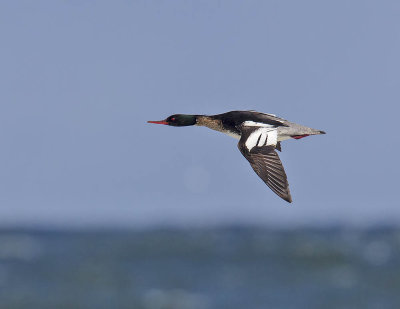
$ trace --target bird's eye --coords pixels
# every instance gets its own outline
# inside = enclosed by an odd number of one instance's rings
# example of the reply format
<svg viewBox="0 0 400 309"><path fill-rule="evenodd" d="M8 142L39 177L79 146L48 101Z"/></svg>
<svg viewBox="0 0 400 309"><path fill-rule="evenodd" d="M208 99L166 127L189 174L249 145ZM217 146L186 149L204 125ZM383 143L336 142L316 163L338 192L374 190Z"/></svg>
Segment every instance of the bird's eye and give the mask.
<svg viewBox="0 0 400 309"><path fill-rule="evenodd" d="M175 121L175 118L174 117L169 120L174 121Z"/></svg>

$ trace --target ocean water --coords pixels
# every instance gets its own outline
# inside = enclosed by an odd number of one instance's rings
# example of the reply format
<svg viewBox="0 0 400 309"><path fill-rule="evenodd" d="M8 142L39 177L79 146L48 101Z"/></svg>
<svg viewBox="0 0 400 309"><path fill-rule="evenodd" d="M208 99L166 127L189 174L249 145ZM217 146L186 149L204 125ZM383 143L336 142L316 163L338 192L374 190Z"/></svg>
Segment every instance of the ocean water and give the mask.
<svg viewBox="0 0 400 309"><path fill-rule="evenodd" d="M251 228L196 229L164 229L144 231L122 230L72 231L38 230L0 230L0 308L97 308L178 309L217 309L314 308L391 308L400 309L400 229L380 227L371 229L355 230L338 228L319 229L274 230Z"/></svg>

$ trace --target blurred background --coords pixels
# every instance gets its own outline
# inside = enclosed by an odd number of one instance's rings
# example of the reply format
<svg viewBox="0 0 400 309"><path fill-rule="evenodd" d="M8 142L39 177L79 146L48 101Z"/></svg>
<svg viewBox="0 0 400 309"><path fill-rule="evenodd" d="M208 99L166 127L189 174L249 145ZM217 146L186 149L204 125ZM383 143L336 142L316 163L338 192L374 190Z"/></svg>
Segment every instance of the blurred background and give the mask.
<svg viewBox="0 0 400 309"><path fill-rule="evenodd" d="M0 308L149 308L153 309L272 308L400 308L400 208L397 199L400 148L397 137L400 91L400 3L396 1L226 1L144 1L6 1L0 1ZM175 128L147 124L146 120L161 120L174 113L211 114L250 109L275 114L291 121L326 131L327 135L284 142L280 156L287 172L294 202L288 205L265 186L239 152L234 139L199 127Z"/></svg>

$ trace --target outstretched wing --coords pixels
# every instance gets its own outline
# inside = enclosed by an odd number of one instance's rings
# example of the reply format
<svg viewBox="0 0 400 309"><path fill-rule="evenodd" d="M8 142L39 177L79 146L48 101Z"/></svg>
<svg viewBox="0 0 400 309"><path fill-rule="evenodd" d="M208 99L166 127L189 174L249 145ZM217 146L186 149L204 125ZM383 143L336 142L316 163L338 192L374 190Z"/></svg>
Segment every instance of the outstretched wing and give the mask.
<svg viewBox="0 0 400 309"><path fill-rule="evenodd" d="M277 140L277 132L276 128L270 127L242 126L241 130L242 134L238 144L239 149L243 155L249 162L256 173L267 185L271 190L283 199L290 203L292 200L286 174L280 159L275 149L278 143Z"/></svg>

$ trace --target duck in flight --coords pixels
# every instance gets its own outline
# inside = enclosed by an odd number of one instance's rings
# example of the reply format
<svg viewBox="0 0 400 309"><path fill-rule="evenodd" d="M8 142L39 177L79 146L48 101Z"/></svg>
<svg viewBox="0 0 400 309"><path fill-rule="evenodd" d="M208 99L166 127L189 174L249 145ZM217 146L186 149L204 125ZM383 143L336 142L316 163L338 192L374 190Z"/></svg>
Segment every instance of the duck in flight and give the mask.
<svg viewBox="0 0 400 309"><path fill-rule="evenodd" d="M300 139L310 135L326 134L324 131L314 129L287 121L272 114L268 114L254 111L231 111L226 113L215 115L194 115L178 114L172 115L164 120L158 121L148 121L148 123L160 124L179 127L196 125L197 126L203 126L226 134L239 140L238 147L243 156L247 159L255 172L266 184L270 189L280 197L290 203L292 199L286 174L276 150L281 151L281 141L289 139Z"/></svg>

